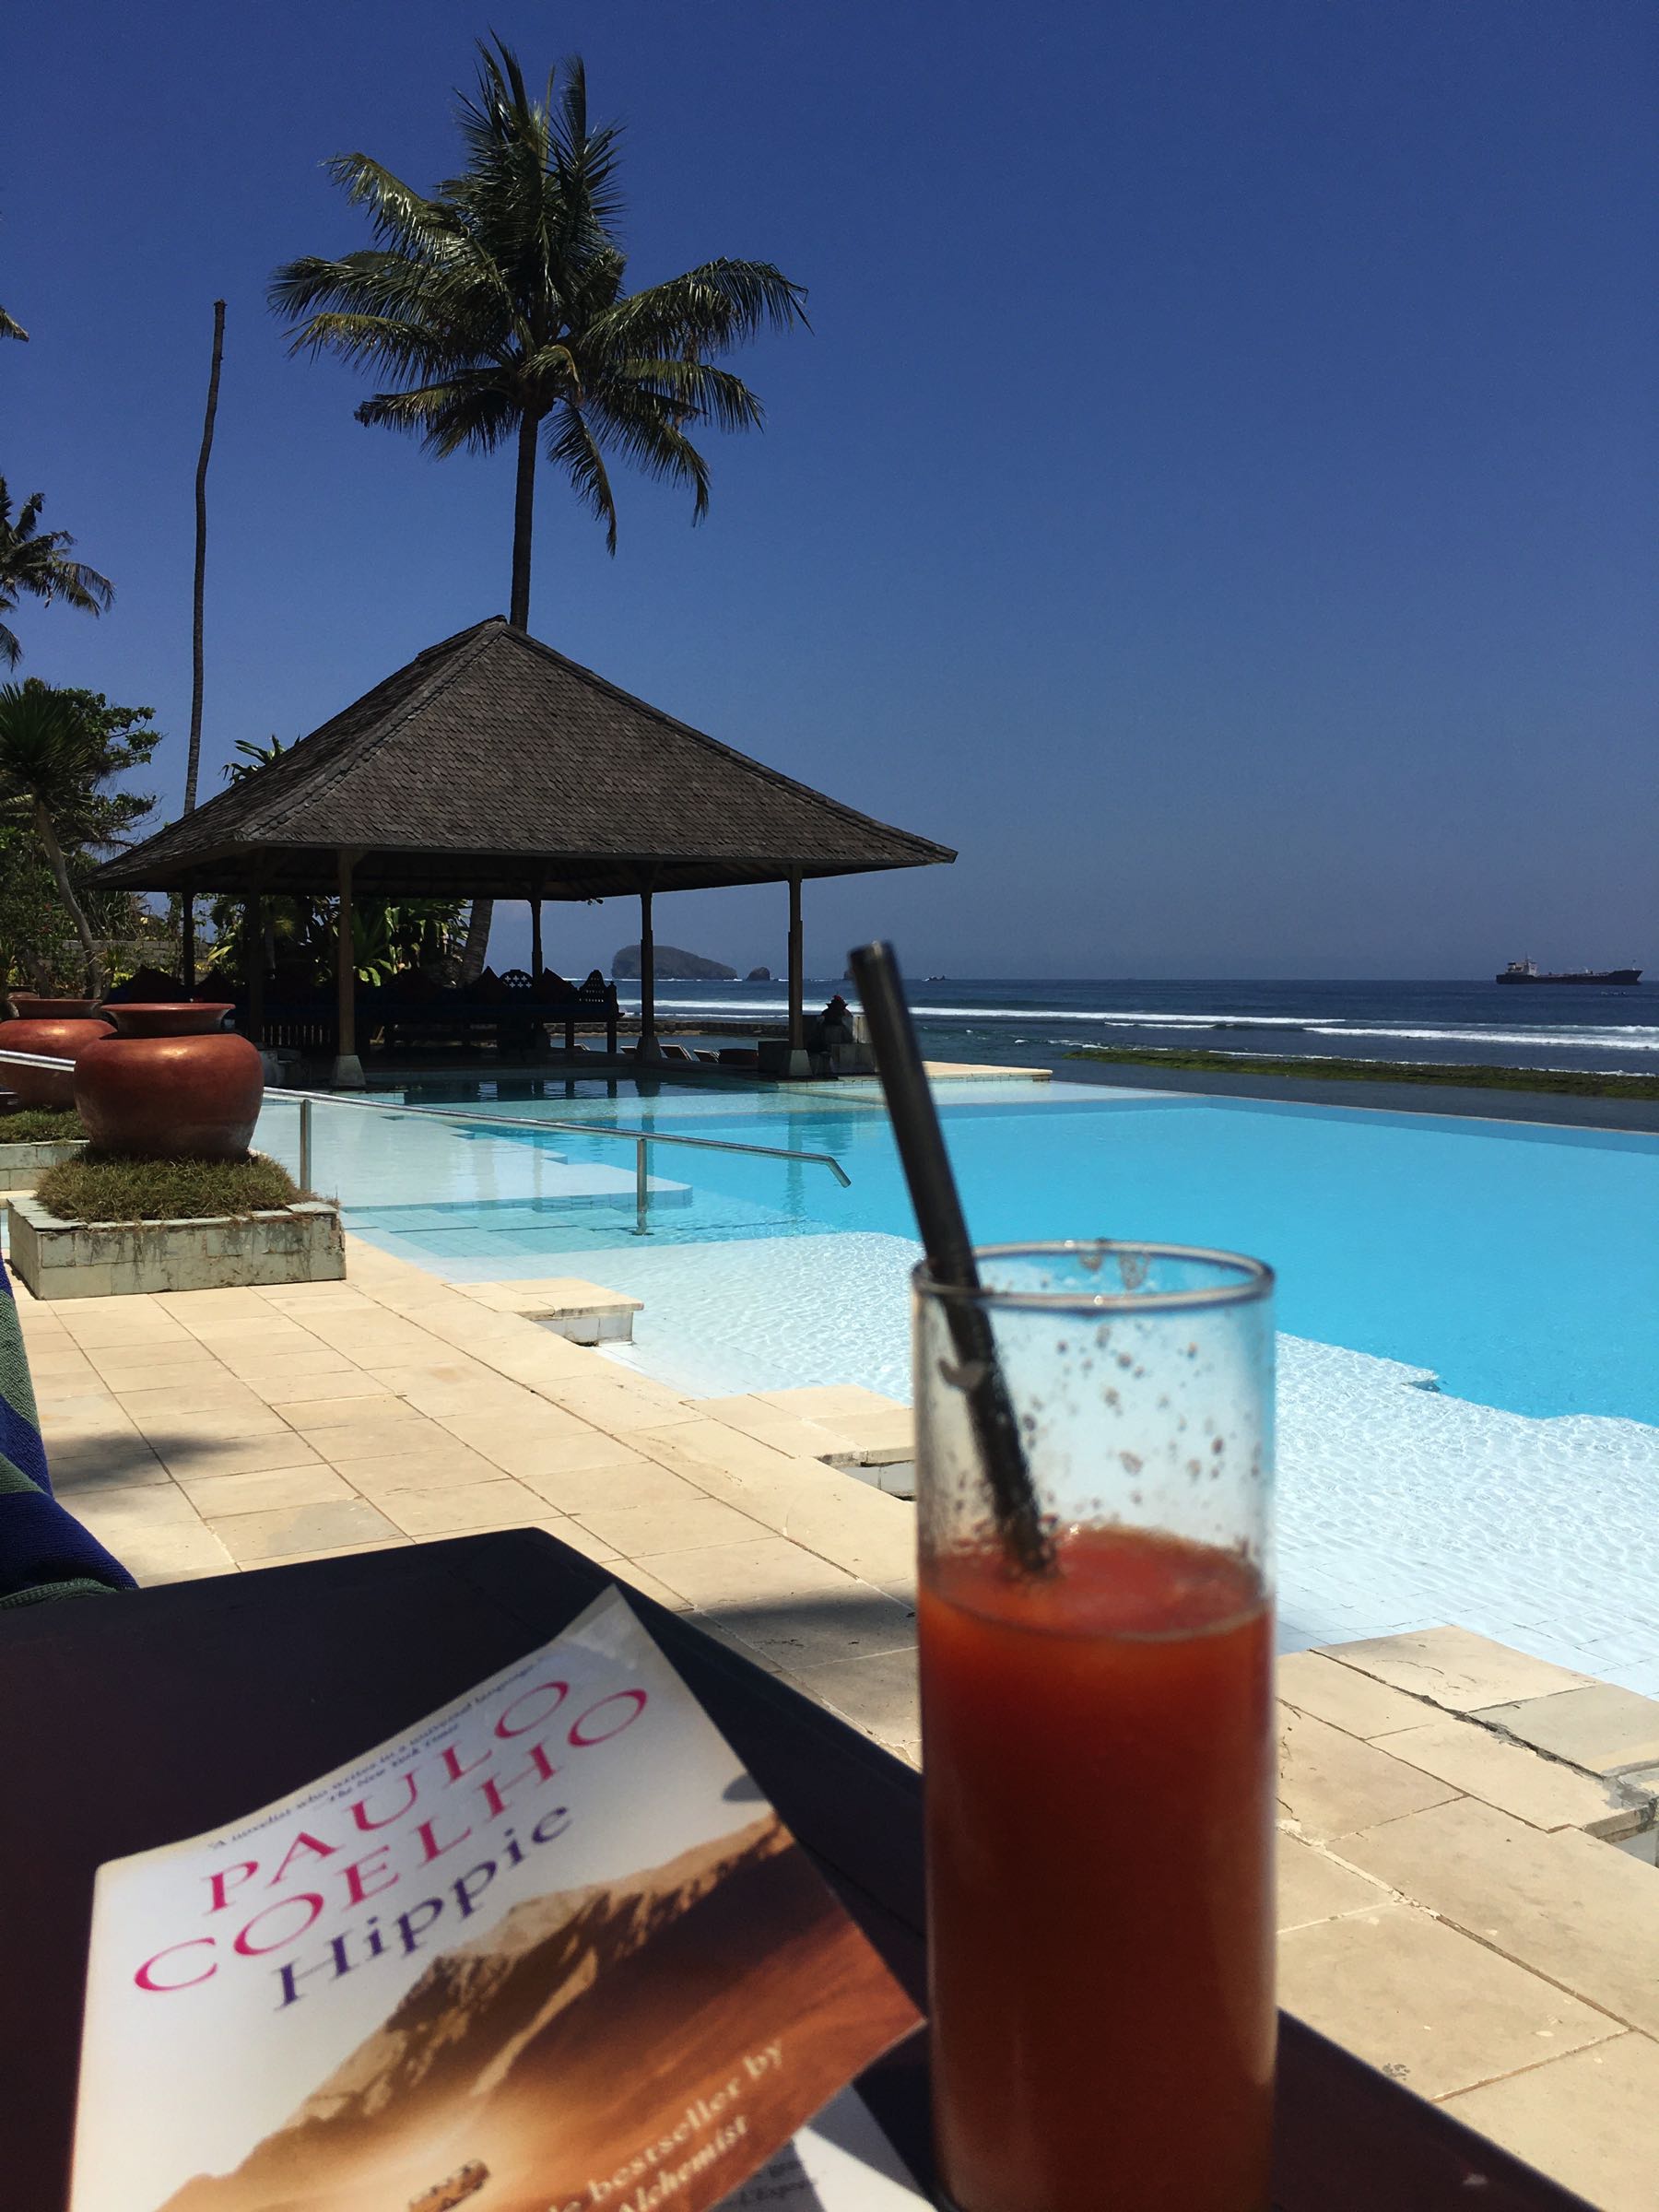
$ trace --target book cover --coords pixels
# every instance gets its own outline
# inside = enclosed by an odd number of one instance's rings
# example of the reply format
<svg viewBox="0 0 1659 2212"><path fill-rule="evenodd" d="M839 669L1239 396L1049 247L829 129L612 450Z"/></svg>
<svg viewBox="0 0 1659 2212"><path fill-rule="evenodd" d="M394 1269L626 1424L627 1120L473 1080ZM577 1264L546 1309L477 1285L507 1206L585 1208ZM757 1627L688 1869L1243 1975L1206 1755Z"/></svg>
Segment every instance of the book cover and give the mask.
<svg viewBox="0 0 1659 2212"><path fill-rule="evenodd" d="M558 1639L357 1761L227 1828L100 1867L96 1885L70 2212L704 2212L764 2164L863 2067L915 2025L918 2016L618 1594L609 1592Z"/></svg>

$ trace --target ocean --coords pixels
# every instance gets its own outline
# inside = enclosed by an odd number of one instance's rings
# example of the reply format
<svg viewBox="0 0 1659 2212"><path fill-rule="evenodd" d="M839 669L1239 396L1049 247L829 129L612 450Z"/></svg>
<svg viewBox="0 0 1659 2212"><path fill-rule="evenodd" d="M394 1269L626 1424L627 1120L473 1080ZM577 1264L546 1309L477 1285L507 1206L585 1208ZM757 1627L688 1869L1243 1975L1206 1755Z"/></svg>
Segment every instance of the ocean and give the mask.
<svg viewBox="0 0 1659 2212"><path fill-rule="evenodd" d="M1565 1070L1659 1074L1659 985L1518 987L1464 982L1165 982L912 978L909 985L923 1045L930 1057L1018 1066L1064 1066L1065 1054L1081 1045L1195 1050L1306 1059L1312 1065L1328 1058L1496 1065ZM659 1013L785 1017L787 1005L781 983L658 983ZM807 983L807 1010L816 1011L838 988L853 1000L853 986L822 979ZM638 1006L638 985L622 984L623 1004Z"/></svg>

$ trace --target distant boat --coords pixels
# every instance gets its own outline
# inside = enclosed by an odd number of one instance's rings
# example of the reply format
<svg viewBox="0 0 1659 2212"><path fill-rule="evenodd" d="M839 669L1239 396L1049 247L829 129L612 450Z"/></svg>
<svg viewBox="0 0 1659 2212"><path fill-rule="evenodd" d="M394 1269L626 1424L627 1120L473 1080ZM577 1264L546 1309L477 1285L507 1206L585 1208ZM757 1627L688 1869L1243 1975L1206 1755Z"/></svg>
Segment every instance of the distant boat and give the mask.
<svg viewBox="0 0 1659 2212"><path fill-rule="evenodd" d="M1643 971L1639 968L1627 968L1606 971L1580 971L1554 973L1541 971L1534 960L1511 961L1494 980L1500 984L1636 985Z"/></svg>

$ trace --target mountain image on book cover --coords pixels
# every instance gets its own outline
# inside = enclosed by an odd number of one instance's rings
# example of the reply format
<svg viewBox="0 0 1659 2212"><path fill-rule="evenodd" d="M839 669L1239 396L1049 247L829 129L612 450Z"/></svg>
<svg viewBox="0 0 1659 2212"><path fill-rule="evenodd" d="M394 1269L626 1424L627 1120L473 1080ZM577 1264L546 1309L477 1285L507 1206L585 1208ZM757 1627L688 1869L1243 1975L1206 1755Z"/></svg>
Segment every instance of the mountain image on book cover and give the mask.
<svg viewBox="0 0 1659 2212"><path fill-rule="evenodd" d="M890 2014L890 2038L905 2032L915 2018L798 1846L770 1813L749 1826L610 1884L543 1895L516 1906L484 1937L440 1955L383 2022L233 2173L193 2178L157 2212L424 2212L464 2203L477 2212L541 2212L592 2199L589 2184L611 2181L619 2146L664 2147L643 2183L696 2157L701 2184L676 2188L668 2203L713 2202L755 2162L744 2142L764 2133L785 2102L797 2114L830 2098L870 2050L873 2018ZM606 2194L618 2207L634 2200L638 2178Z"/></svg>

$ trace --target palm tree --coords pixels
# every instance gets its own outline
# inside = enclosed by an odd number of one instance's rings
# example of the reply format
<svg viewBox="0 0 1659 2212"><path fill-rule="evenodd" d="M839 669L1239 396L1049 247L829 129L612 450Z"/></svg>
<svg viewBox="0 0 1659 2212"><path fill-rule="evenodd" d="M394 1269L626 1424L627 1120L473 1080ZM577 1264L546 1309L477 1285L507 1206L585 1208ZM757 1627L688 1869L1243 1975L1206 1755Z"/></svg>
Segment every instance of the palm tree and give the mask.
<svg viewBox="0 0 1659 2212"><path fill-rule="evenodd" d="M105 767L103 742L71 699L34 678L0 687L0 802L8 801L28 813L82 947L91 991L100 996L106 985L105 972L89 924L71 880L56 823L84 806L88 790Z"/></svg>
<svg viewBox="0 0 1659 2212"><path fill-rule="evenodd" d="M13 611L25 592L46 605L60 598L65 604L95 615L109 609L114 590L108 579L86 564L67 558L76 540L65 531L40 531L38 525L44 496L37 492L29 497L14 517L6 481L0 477L0 618ZM0 618L0 665L15 666L21 656L20 641Z"/></svg>
<svg viewBox="0 0 1659 2212"><path fill-rule="evenodd" d="M618 239L617 125L590 128L582 61L549 73L543 99L532 99L515 55L501 41L482 44L476 94L460 96L458 117L467 166L427 198L361 152L335 157L329 171L354 203L368 209L375 244L335 259L301 257L275 273L270 300L291 324L292 351L333 352L388 382L357 409L359 419L411 431L435 455L516 447L510 621L528 629L535 477L538 451L561 470L616 549L617 514L607 457L691 488L695 522L709 506L709 465L687 431L704 422L730 431L759 427L764 412L755 394L714 358L771 328L805 324L804 289L770 263L721 258L631 294L624 289L626 257ZM465 970L488 935L489 902L477 902Z"/></svg>
<svg viewBox="0 0 1659 2212"><path fill-rule="evenodd" d="M0 307L0 336L20 341L27 342L29 334L4 309Z"/></svg>

